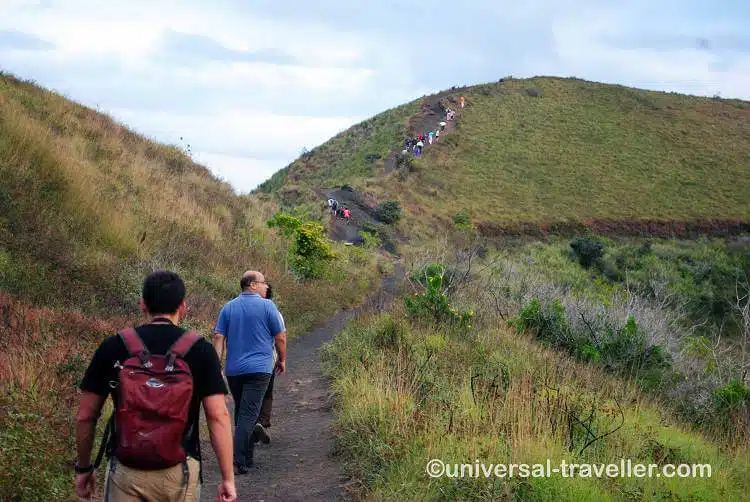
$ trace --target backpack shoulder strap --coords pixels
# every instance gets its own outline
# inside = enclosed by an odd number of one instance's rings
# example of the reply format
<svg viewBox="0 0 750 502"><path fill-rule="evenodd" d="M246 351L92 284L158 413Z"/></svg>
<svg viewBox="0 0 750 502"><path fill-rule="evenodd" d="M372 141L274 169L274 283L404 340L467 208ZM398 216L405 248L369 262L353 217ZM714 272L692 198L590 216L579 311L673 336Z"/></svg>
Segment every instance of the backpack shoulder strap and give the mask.
<svg viewBox="0 0 750 502"><path fill-rule="evenodd" d="M184 358L195 343L199 341L202 337L196 330L192 329L184 333L173 343L168 352L168 358L167 369L170 370L174 367L174 363L177 357Z"/></svg>
<svg viewBox="0 0 750 502"><path fill-rule="evenodd" d="M141 362L145 367L149 363L148 358L150 354L148 350L135 329L131 327L121 331L118 334L122 340L130 356L135 356L139 358Z"/></svg>

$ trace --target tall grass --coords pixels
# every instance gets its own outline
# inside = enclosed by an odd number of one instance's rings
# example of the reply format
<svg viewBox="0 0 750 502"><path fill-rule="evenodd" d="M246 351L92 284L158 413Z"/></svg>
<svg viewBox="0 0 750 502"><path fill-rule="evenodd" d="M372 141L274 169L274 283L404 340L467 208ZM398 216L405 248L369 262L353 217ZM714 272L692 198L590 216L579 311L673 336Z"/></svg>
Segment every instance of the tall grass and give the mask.
<svg viewBox="0 0 750 502"><path fill-rule="evenodd" d="M741 499L747 487L746 473L750 463L746 444L727 451L686 427L629 384L567 358L505 328L485 328L476 333L423 330L411 324L400 311L361 319L336 339L325 352L327 370L335 379L334 388L338 396L337 427L340 447L345 454L351 473L362 482L359 496L368 500L659 500L672 498L696 500ZM562 461L581 463L619 463L620 457L647 464L711 463L713 470L711 479L617 478L528 478L430 479L425 473L426 462L434 457L452 463L544 463L549 457L554 465Z"/></svg>

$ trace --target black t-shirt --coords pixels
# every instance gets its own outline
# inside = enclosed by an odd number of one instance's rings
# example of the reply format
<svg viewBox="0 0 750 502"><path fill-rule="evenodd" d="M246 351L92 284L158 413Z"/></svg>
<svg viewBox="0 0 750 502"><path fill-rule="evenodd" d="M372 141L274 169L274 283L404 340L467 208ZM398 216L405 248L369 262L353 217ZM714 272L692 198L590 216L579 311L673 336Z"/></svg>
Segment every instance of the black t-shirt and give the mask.
<svg viewBox="0 0 750 502"><path fill-rule="evenodd" d="M206 339L199 339L183 358L189 367L193 377L193 394L190 407L185 447L188 455L200 460L199 416L201 403L204 398L211 395L228 393L221 371L220 361L212 345ZM118 382L120 370L113 367L118 360L121 364L130 357L123 341L117 334L104 340L96 350L81 382L79 389L107 397L112 391L109 382ZM170 347L186 330L172 324L146 324L135 328L146 348L153 354L166 354ZM117 394L113 392L112 397L116 404Z"/></svg>

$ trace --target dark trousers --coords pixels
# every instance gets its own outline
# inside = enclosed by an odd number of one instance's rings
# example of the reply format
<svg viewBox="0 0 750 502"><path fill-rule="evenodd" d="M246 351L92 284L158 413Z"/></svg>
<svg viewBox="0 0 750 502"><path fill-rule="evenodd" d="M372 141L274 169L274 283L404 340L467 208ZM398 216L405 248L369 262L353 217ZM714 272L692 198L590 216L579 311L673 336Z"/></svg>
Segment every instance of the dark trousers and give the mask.
<svg viewBox="0 0 750 502"><path fill-rule="evenodd" d="M254 444L253 437L255 425L258 419L263 398L266 392L271 375L267 373L252 373L226 377L235 403L234 410L235 433L234 438L234 463L240 465L252 465Z"/></svg>
<svg viewBox="0 0 750 502"><path fill-rule="evenodd" d="M261 408L258 420L259 423L265 427L270 427L271 423L270 422L271 418L273 395L273 388L275 373L272 373L265 395L263 399Z"/></svg>

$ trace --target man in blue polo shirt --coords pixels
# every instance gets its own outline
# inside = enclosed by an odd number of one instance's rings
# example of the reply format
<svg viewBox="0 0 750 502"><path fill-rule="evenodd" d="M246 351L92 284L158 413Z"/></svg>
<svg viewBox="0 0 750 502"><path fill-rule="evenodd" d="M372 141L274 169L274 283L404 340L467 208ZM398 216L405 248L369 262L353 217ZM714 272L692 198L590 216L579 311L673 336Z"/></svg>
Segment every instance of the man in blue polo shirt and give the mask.
<svg viewBox="0 0 750 502"><path fill-rule="evenodd" d="M257 271L246 271L240 282L242 293L224 305L219 315L214 331L214 346L221 361L225 346L227 354L225 372L235 405L234 463L236 474L246 474L253 462L254 438L257 434L266 434L263 430L255 432L256 428L263 428L260 424L256 424L266 390L273 371L279 374L285 373L286 349L286 333L278 310L273 301L264 298L268 286L263 275ZM279 358L274 365L273 348L275 344Z"/></svg>

